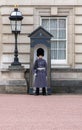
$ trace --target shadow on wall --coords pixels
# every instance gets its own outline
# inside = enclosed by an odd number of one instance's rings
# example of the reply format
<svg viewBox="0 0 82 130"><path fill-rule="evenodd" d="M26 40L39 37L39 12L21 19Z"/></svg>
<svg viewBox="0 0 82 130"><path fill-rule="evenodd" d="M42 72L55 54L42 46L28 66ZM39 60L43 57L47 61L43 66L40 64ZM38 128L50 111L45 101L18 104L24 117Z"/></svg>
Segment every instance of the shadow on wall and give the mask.
<svg viewBox="0 0 82 130"><path fill-rule="evenodd" d="M27 93L29 93L30 84L29 80L30 81L29 73L30 73L29 69L26 69L24 73L24 77L27 85Z"/></svg>

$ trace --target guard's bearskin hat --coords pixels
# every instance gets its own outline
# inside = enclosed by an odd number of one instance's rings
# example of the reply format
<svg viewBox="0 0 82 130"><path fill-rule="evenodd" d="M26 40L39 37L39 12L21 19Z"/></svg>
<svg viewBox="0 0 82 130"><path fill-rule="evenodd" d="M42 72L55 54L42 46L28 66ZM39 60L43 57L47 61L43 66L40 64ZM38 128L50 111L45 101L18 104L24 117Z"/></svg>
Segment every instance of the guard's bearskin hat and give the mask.
<svg viewBox="0 0 82 130"><path fill-rule="evenodd" d="M41 48L40 47L37 51L37 56L41 56L39 55L44 56L44 50Z"/></svg>

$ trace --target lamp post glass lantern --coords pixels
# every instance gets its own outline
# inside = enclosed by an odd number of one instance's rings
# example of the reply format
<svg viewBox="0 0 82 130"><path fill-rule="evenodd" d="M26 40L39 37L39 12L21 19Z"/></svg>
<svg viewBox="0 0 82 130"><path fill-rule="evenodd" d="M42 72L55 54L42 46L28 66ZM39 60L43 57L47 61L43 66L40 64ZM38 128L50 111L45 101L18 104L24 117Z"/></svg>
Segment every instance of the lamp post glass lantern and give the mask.
<svg viewBox="0 0 82 130"><path fill-rule="evenodd" d="M18 34L20 34L21 30L21 25L23 17L22 14L18 9L19 8L14 8L14 11L11 12L9 19L10 19L11 29L12 32L15 36L15 44L14 57L14 62L10 64L12 65L10 66L14 66L19 65L20 67L21 63L19 61L18 57L18 53L17 40Z"/></svg>

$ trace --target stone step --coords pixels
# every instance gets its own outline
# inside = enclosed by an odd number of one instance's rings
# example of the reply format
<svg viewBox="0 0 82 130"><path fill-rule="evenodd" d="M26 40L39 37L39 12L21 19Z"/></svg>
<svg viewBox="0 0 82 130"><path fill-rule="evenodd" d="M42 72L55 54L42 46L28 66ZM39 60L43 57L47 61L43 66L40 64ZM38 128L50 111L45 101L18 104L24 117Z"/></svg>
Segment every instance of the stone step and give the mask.
<svg viewBox="0 0 82 130"><path fill-rule="evenodd" d="M25 80L9 80L11 81L7 81L2 84L0 84L0 93L13 93L18 94L16 93L21 94L27 94L27 86Z"/></svg>

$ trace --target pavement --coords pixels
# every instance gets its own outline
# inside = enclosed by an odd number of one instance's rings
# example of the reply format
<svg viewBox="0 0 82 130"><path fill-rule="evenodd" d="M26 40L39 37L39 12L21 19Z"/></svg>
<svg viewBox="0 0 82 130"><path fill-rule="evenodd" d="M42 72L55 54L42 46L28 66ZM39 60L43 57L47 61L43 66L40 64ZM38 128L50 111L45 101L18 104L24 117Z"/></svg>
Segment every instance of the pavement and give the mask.
<svg viewBox="0 0 82 130"><path fill-rule="evenodd" d="M18 94L20 95L14 94L0 94L0 130L82 130L82 95L53 95L45 96L39 95L41 96L28 95L24 95Z"/></svg>

